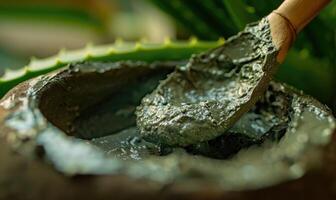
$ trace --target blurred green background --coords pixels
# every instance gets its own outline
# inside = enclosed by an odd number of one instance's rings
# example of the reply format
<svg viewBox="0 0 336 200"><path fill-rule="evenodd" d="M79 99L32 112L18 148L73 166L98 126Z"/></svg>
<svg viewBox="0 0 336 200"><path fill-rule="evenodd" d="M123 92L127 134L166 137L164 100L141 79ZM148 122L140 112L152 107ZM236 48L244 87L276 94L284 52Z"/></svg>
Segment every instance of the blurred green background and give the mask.
<svg viewBox="0 0 336 200"><path fill-rule="evenodd" d="M155 42L161 42L168 37L175 39L184 40L194 36L204 40L216 40L220 37L227 38L241 30L247 23L255 21L266 15L277 7L282 1L278 0L146 0L15 0L1 0L0 5L0 77L5 68L19 68L25 66L31 57L44 57L53 55L61 49L75 49L83 47L88 43L97 44L110 43L119 38L132 41L144 39ZM286 82L298 88L315 97L330 107L336 112L336 1L332 1L304 30L298 37L285 62L277 74L276 79Z"/></svg>

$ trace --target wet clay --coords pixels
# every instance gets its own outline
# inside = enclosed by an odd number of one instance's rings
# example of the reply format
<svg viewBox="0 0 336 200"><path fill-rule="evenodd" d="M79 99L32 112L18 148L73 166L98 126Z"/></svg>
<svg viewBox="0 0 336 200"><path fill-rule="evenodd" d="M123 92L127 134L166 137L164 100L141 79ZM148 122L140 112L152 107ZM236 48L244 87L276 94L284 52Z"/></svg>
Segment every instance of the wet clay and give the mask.
<svg viewBox="0 0 336 200"><path fill-rule="evenodd" d="M181 149L193 155L200 155L212 158L221 159L226 159L236 153L240 150L255 145L262 145L265 141L274 142L279 141L285 133L288 127L290 121L291 111L290 105L292 100L291 96L280 89L278 84L271 83L266 92L253 108L241 117L227 133L209 141L191 145ZM147 158L151 156L164 156L176 152L179 148L172 148L145 141L141 136L137 127L133 126L111 134L104 137L94 138L89 142L104 151L106 155L119 158L123 160L138 160ZM133 116L129 116L129 118L124 120L131 124L135 123ZM117 120L112 123L116 126L121 123ZM86 120L80 117L80 120Z"/></svg>
<svg viewBox="0 0 336 200"><path fill-rule="evenodd" d="M267 19L263 19L258 23L254 23L247 26L245 30L232 37L221 47L193 56L190 60L188 64L177 67L175 71L165 80L150 94L143 98L141 105L136 109L137 125L143 138L148 141L170 146L185 146L211 140L223 134L245 113L250 109L265 91L273 74L276 70L277 66L276 57L278 51L272 42L269 25Z"/></svg>

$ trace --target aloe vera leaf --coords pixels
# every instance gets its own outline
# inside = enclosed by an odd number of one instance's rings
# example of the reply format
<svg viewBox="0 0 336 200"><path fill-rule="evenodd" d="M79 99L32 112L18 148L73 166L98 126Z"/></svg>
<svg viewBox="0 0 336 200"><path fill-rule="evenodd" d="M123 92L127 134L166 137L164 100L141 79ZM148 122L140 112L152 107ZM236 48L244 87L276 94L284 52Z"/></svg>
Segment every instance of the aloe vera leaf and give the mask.
<svg viewBox="0 0 336 200"><path fill-rule="evenodd" d="M226 16L226 13L221 11L215 3L214 1L205 1L201 0L187 1L183 1L179 0L179 1L186 9L190 10L193 14L198 16L200 20L202 20L205 24L206 22L209 27L211 27L213 31L220 35L227 37L234 34L236 32L234 24L230 22L229 16Z"/></svg>
<svg viewBox="0 0 336 200"><path fill-rule="evenodd" d="M177 20L182 26L187 28L188 29L194 34L203 39L215 39L219 37L220 35L210 26L200 18L197 14L198 13L194 13L188 8L184 6L186 5L182 2L184 1L176 0L151 0L152 4L153 3L169 14Z"/></svg>
<svg viewBox="0 0 336 200"><path fill-rule="evenodd" d="M238 31L233 23L230 18L228 13L222 10L220 6L220 2L218 0L212 1L210 1L196 0L198 7L201 7L206 10L206 11L214 20L218 25L219 31L224 37L228 37L234 34Z"/></svg>
<svg viewBox="0 0 336 200"><path fill-rule="evenodd" d="M197 39L193 39L188 42L172 42L168 40L161 44L139 43L117 43L110 45L96 46L94 47L90 45L83 49L72 51L60 51L59 54L49 58L43 59L32 59L28 65L18 70L6 70L4 75L0 79L0 96L3 96L6 92L19 83L36 76L58 69L71 63L87 61L109 61L111 62L123 60L135 60L152 62L158 60L183 60L189 58L192 54L200 52L223 44L223 38L217 41L209 42L198 41Z"/></svg>
<svg viewBox="0 0 336 200"><path fill-rule="evenodd" d="M204 29L200 29L200 27L187 20L180 12L178 12L168 4L163 1L159 0L150 0L150 1L166 13L170 16L175 19L179 26L186 29L192 34L196 35L198 37L202 38L206 37L207 34L204 31Z"/></svg>
<svg viewBox="0 0 336 200"><path fill-rule="evenodd" d="M241 0L222 0L223 3L227 11L230 15L233 21L238 29L241 30L245 27L246 24L258 20L258 17L255 15L251 13L247 12L247 5Z"/></svg>

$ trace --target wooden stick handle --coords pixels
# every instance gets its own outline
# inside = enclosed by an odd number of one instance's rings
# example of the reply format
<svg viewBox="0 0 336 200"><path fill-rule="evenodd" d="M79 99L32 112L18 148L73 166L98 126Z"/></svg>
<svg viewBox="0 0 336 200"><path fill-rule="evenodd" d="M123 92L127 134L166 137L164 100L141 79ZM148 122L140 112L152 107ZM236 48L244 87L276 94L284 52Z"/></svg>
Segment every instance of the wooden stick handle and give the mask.
<svg viewBox="0 0 336 200"><path fill-rule="evenodd" d="M277 58L278 62L282 63L291 45L295 39L297 34L318 14L320 10L328 4L332 0L285 0L279 7L279 8L272 12L268 17L270 23L272 39L275 45L279 48L279 52Z"/></svg>
<svg viewBox="0 0 336 200"><path fill-rule="evenodd" d="M319 12L321 10L332 0L285 0L276 11L286 17L291 23L294 27L296 29L297 33L303 29Z"/></svg>

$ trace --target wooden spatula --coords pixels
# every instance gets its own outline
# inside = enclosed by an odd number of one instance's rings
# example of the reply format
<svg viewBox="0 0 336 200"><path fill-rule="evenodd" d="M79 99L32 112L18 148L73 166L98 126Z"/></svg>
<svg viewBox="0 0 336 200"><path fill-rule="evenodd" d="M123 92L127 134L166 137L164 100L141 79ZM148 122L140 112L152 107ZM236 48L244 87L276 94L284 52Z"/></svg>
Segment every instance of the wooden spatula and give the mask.
<svg viewBox="0 0 336 200"><path fill-rule="evenodd" d="M179 67L162 82L153 93L144 97L141 104L137 109L137 125L142 136L148 141L173 146L185 146L209 140L223 134L245 113L251 108L268 87L270 81L278 66L284 59L287 52L300 30L327 4L330 0L285 0L281 6L259 22L248 24L245 30L232 37L221 47L193 56L187 65Z"/></svg>

